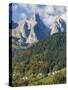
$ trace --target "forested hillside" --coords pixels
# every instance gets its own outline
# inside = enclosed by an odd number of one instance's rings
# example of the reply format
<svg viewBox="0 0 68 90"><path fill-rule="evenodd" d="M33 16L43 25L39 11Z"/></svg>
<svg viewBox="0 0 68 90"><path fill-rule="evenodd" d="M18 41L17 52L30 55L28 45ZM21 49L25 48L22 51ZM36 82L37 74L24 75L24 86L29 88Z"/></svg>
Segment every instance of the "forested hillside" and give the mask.
<svg viewBox="0 0 68 90"><path fill-rule="evenodd" d="M66 82L65 69L62 68L66 68L66 33L58 33L54 34L51 36L46 40L39 41L39 42L33 45L27 49L19 49L18 46L16 48L16 44L14 48L13 46L13 51L12 56L13 54L12 69L12 75L13 83L12 81L13 86L27 85L40 84L40 85L43 84L47 84L60 83L64 83ZM46 79L43 81L41 81L45 78L49 78L52 77L52 78L53 79L51 83L50 80L50 79L48 79L49 81L47 82L46 83ZM43 79L40 81L38 80ZM59 76L61 75L62 77ZM58 80L56 79L59 78ZM59 72L57 72L58 70ZM56 74L58 73L58 75Z"/></svg>

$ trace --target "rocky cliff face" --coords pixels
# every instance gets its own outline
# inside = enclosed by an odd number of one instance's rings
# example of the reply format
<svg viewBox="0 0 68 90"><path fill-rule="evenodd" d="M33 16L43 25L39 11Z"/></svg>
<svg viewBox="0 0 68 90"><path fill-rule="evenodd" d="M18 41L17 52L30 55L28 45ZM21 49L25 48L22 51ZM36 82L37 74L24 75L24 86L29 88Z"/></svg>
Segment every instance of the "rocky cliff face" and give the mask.
<svg viewBox="0 0 68 90"><path fill-rule="evenodd" d="M35 43L41 40L47 39L49 36L55 34L53 33L64 32L66 31L66 24L64 20L60 17L57 17L55 21L53 22L55 23L51 23L53 24L49 27L51 28L49 28L44 24L39 15L40 14L35 14L31 19L27 20L23 21L25 20L21 20L17 23L19 24L13 23L12 26L13 24L12 31L12 35L10 36L12 36L14 40L13 41L15 40L19 45L28 44L30 45Z"/></svg>
<svg viewBox="0 0 68 90"><path fill-rule="evenodd" d="M53 24L52 24L50 28L51 28L51 34L50 32L51 35L58 32L65 32L66 30L66 24L64 20L60 17L57 17Z"/></svg>

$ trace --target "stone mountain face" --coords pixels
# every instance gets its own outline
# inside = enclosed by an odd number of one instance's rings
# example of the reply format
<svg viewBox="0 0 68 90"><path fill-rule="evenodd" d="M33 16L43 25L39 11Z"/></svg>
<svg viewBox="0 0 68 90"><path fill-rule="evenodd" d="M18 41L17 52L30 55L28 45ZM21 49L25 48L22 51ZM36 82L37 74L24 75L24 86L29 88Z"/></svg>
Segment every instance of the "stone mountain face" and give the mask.
<svg viewBox="0 0 68 90"><path fill-rule="evenodd" d="M52 24L50 28L51 28L51 34L50 32L51 35L55 33L61 32L65 32L66 30L66 24L64 20L60 17L57 17L53 24Z"/></svg>
<svg viewBox="0 0 68 90"><path fill-rule="evenodd" d="M38 40L42 40L45 39L50 36L50 29L46 26L45 25L41 19L39 15L40 14L37 14L35 15L37 24L35 25L34 30L38 39Z"/></svg>
<svg viewBox="0 0 68 90"><path fill-rule="evenodd" d="M49 28L44 24L39 15L40 14L36 14L29 20L23 21L25 20L20 20L18 24L17 24L13 22L12 27L13 28L9 28L13 30L12 31L13 42L15 39L15 43L16 42L20 45L22 45L25 44L23 45L27 44L31 45L41 40L47 39L49 36L55 33L60 32L65 32L66 30L66 24L64 20L59 17L57 17L53 24L52 24L50 28Z"/></svg>
<svg viewBox="0 0 68 90"><path fill-rule="evenodd" d="M48 27L44 25L44 24L39 15L40 14L35 14L35 16L33 16L33 18L29 21L31 22L30 27L30 33L26 42L27 43L35 43L41 40L43 40L49 37L50 35L50 31Z"/></svg>
<svg viewBox="0 0 68 90"><path fill-rule="evenodd" d="M29 27L30 29L30 33L26 41L26 43L28 43L32 44L38 42L38 41L34 28L37 23L36 20L35 15L29 20L31 21L28 21Z"/></svg>

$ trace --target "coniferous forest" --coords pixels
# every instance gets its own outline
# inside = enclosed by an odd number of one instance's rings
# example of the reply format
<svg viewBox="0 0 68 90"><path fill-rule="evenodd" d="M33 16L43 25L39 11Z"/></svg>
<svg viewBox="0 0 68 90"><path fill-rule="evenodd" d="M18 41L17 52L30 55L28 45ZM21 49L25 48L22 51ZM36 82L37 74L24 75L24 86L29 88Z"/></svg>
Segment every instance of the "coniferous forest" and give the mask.
<svg viewBox="0 0 68 90"><path fill-rule="evenodd" d="M40 41L37 43L31 46L30 48L26 49L18 49L14 48L16 47L16 43L14 46L13 44L13 55L12 60L13 58L12 63L12 85L15 86L19 86L24 85L22 86L27 85L25 86L30 85L35 85L54 84L65 83L66 81L66 33L56 33L46 40L42 40L40 43Z"/></svg>

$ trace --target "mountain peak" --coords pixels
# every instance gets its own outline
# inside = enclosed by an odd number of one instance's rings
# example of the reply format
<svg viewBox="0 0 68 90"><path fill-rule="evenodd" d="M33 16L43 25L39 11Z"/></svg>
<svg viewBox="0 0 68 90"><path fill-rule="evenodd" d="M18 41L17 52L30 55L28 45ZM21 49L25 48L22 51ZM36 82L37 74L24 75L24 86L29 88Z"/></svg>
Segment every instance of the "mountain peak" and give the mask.
<svg viewBox="0 0 68 90"><path fill-rule="evenodd" d="M66 30L66 24L64 20L59 16L57 16L54 22L54 24L53 22L50 28L51 28L51 35L55 33L61 32L65 32Z"/></svg>
<svg viewBox="0 0 68 90"><path fill-rule="evenodd" d="M50 34L50 30L43 22L41 18L38 13L35 14L36 22L37 22L34 28L34 30L38 39L38 40L42 40L47 38Z"/></svg>

